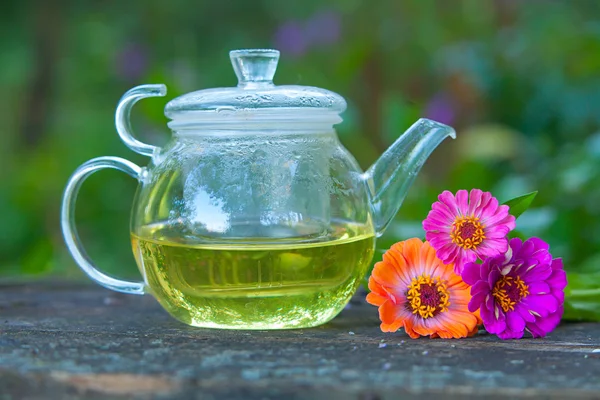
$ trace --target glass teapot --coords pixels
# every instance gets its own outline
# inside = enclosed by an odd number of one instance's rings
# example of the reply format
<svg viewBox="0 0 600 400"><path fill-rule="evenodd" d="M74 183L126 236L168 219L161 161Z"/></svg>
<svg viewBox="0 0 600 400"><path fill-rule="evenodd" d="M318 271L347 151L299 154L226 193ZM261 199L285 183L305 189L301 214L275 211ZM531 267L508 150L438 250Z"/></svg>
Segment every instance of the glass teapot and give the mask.
<svg viewBox="0 0 600 400"><path fill-rule="evenodd" d="M381 235L397 212L416 175L430 154L447 137L456 135L451 127L426 119L419 119L365 173L339 141L333 126L339 122L347 104L341 96L320 88L300 86L275 86L272 81L279 57L277 50L237 50L229 53L239 83L236 87L201 90L183 95L169 102L164 109L174 136L163 149L143 143L134 138L129 120L130 109L141 98L166 95L165 85L142 85L128 91L119 102L116 112L116 128L123 142L134 151L151 157L150 164L145 169L118 157L99 157L82 164L69 179L63 198L61 220L65 241L76 262L89 277L104 287L120 292L136 294L151 293L171 315L189 325L214 328L271 329L312 327L329 321L344 308L365 274L372 257L376 238ZM133 252L143 278L142 282L123 281L100 272L88 257L79 240L74 222L75 204L80 185L89 175L103 168L119 169L138 180L139 185L133 204L130 230Z"/></svg>

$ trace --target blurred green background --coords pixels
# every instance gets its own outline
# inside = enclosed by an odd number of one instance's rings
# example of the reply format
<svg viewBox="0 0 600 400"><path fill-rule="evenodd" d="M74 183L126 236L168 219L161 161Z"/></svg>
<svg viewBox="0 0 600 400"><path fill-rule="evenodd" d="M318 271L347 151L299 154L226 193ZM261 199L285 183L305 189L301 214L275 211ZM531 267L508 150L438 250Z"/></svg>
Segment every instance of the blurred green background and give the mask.
<svg viewBox="0 0 600 400"><path fill-rule="evenodd" d="M306 0L299 2L269 0L249 1L46 1L4 2L0 48L1 130L0 208L2 215L0 249L0 277L34 277L43 274L83 277L66 251L59 228L60 196L69 176L80 163L97 156L116 154L145 166L149 160L126 149L114 130L114 109L122 93L142 83L166 83L169 96L141 101L134 111L133 124L141 140L160 146L170 137L162 111L167 99L198 89L237 84L227 56L230 49L272 47L282 52L275 83L321 86L344 95L350 105L339 128L340 139L365 169L421 115L455 126L459 139L443 143L428 161L394 223L378 246L382 250L394 242L412 236L423 236L420 225L440 191L476 188L490 191L502 201L535 190L540 190L532 209L518 219L518 229L528 236L539 236L549 242L555 257L561 256L571 273L600 271L600 1L503 0L489 1ZM122 173L107 171L89 178L81 191L77 215L80 234L94 260L103 270L121 277L138 276L129 245L128 218L136 183Z"/></svg>

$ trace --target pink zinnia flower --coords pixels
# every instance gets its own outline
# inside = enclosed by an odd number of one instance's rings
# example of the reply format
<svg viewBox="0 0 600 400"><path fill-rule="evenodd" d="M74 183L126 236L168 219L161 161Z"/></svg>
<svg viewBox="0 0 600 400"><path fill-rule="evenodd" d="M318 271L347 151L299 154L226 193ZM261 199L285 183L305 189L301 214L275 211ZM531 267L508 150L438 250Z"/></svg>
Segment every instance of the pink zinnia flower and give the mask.
<svg viewBox="0 0 600 400"><path fill-rule="evenodd" d="M478 189L474 189L469 193L465 190L459 190L455 197L450 191L445 191L438 196L439 201L434 203L431 210L423 223L427 241L435 248L437 256L446 264L454 263L456 273L460 275L466 263L499 255L505 253L508 248L508 241L506 237L509 231L515 228L515 218L509 214L509 207L505 205L499 205L498 200L488 192L483 192Z"/></svg>
<svg viewBox="0 0 600 400"><path fill-rule="evenodd" d="M523 242L516 237L509 242L510 247L506 255L487 258L482 264L468 263L465 267L461 278L470 285L472 298L469 303L469 311L474 312L479 309L486 331L497 335L502 339L520 339L526 329L535 337L543 337L557 326L563 314L564 289L568 283L561 259L553 259L547 243L536 237Z"/></svg>

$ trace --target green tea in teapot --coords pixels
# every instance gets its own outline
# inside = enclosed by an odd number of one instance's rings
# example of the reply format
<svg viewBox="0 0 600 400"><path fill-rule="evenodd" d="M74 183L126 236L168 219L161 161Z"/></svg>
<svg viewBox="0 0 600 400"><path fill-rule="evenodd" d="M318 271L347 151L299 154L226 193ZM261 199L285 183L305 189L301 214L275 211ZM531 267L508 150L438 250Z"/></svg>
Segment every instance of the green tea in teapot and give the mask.
<svg viewBox="0 0 600 400"><path fill-rule="evenodd" d="M343 308L363 277L373 254L374 238L371 227L337 223L332 226L328 235L315 241L303 241L295 243L285 239L245 239L242 243L206 244L181 241L182 235L174 237L170 233L173 229L164 225L143 226L141 235L132 235L133 251L151 292L172 315L190 325L206 327L251 329L309 327L325 322L334 317Z"/></svg>

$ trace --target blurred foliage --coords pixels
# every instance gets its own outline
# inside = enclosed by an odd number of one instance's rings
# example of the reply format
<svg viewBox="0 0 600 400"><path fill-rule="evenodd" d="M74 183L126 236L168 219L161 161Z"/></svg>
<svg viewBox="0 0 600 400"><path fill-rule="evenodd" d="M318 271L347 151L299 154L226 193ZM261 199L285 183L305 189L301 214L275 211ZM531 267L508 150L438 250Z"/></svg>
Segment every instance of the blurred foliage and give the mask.
<svg viewBox="0 0 600 400"><path fill-rule="evenodd" d="M2 19L3 40L0 45L1 135L0 206L3 212L0 246L0 274L7 275L51 273L81 277L64 247L59 226L60 195L69 176L84 160L103 155L118 155L144 165L148 160L127 150L114 131L114 106L128 88L143 83L167 83L170 98L200 88L235 85L227 50L239 48L275 47L283 51L275 82L325 87L346 97L350 105L338 130L341 140L365 168L421 115L454 125L459 139L446 142L430 158L394 223L378 245L381 250L409 236L423 236L420 224L440 191L477 187L491 192L502 201L536 190L540 191L531 209L519 219L519 231L526 236L540 236L550 243L553 255L564 257L566 269L576 274L600 272L600 132L600 19L600 2L594 1L422 1L307 0L300 2L231 0L219 2L157 1L5 1ZM130 249L127 221L136 183L122 174L112 172L93 175L82 189L77 216L81 236L94 260L107 272L123 277L137 275ZM169 138L163 111L164 98L141 101L132 118L142 140L159 146Z"/></svg>

